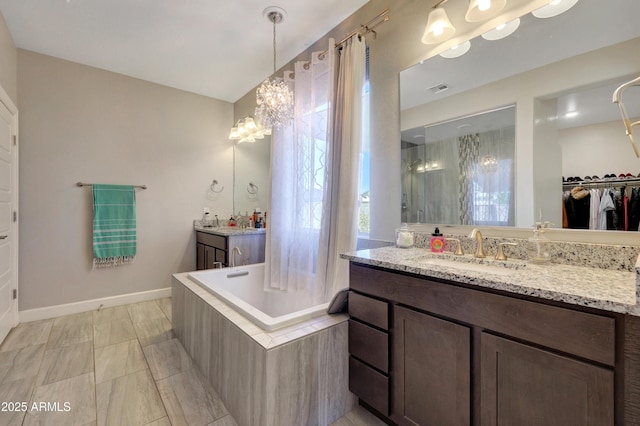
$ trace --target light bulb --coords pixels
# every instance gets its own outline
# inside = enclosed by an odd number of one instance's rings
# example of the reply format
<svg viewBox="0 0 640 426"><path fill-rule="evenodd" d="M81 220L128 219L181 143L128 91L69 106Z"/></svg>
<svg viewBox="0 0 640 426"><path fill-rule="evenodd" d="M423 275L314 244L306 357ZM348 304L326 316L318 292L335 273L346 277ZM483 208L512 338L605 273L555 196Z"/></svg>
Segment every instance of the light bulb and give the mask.
<svg viewBox="0 0 640 426"><path fill-rule="evenodd" d="M485 11L491 8L491 0L480 0L478 4L478 9L481 11Z"/></svg>

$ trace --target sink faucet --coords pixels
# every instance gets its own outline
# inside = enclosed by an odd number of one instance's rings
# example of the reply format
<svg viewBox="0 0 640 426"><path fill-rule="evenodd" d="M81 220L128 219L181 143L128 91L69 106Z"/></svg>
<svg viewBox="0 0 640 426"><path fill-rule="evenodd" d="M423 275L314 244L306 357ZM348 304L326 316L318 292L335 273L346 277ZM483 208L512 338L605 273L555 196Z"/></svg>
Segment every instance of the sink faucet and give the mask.
<svg viewBox="0 0 640 426"><path fill-rule="evenodd" d="M475 238L477 243L476 250L474 257L479 258L485 258L486 256L483 246L483 238L481 233L479 229L478 228L474 228L471 232L469 236L469 238Z"/></svg>
<svg viewBox="0 0 640 426"><path fill-rule="evenodd" d="M241 256L242 254L239 248L238 247L234 247L232 251L231 258L231 267L235 267L235 257L236 253Z"/></svg>

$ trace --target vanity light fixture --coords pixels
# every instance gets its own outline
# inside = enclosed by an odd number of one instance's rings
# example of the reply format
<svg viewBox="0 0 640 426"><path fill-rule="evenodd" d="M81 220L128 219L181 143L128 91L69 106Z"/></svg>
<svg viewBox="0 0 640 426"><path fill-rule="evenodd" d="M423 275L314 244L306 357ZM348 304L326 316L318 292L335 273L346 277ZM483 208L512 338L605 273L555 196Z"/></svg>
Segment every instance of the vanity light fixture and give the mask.
<svg viewBox="0 0 640 426"><path fill-rule="evenodd" d="M516 18L516 19L507 23L501 25L481 35L485 39L491 41L499 40L508 36L514 33L518 28L520 24L520 18Z"/></svg>
<svg viewBox="0 0 640 426"><path fill-rule="evenodd" d="M422 43L427 44L434 44L442 42L452 37L456 30L450 21L445 10L439 7L448 0L442 0L434 5L428 16L427 24L422 39Z"/></svg>
<svg viewBox="0 0 640 426"><path fill-rule="evenodd" d="M466 53L470 50L471 45L470 41L466 41L458 45L454 46L439 55L442 57L448 59L458 58Z"/></svg>
<svg viewBox="0 0 640 426"><path fill-rule="evenodd" d="M532 12L532 15L538 18L550 18L561 14L565 12L574 6L579 0L552 0L551 2L544 6Z"/></svg>
<svg viewBox="0 0 640 426"><path fill-rule="evenodd" d="M256 100L257 106L255 112L257 118L269 129L274 128L279 129L288 125L293 119L294 96L292 92L283 80L275 77L272 79L267 78L258 88L256 92ZM273 73L276 74L276 25L280 23L284 20L285 11L278 7L272 6L264 9L263 14L273 25Z"/></svg>
<svg viewBox="0 0 640 426"><path fill-rule="evenodd" d="M506 6L506 0L471 0L464 19L468 22L476 22L484 20L494 16Z"/></svg>
<svg viewBox="0 0 640 426"><path fill-rule="evenodd" d="M248 116L237 121L235 125L231 129L229 136L230 140L238 141L238 143L251 142L255 142L255 140L263 139L265 135L271 135L271 130L263 127L250 116Z"/></svg>

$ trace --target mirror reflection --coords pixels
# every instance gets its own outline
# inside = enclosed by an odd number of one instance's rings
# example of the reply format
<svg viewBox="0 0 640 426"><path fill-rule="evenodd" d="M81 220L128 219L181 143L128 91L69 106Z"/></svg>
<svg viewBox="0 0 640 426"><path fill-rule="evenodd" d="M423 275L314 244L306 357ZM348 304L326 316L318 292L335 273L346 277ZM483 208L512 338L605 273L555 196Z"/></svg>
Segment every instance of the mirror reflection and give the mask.
<svg viewBox="0 0 640 426"><path fill-rule="evenodd" d="M261 209L262 213L266 210L269 197L270 186L269 181L270 147L271 139L270 135L263 138L252 143L240 143L234 142L234 187L233 191L234 203L234 213L239 213L243 215L254 212L257 209Z"/></svg>
<svg viewBox="0 0 640 426"><path fill-rule="evenodd" d="M499 109L442 123L414 128L402 132L402 183L403 187L402 204L402 222L455 223L470 225L501 226L514 226L515 106Z"/></svg>
<svg viewBox="0 0 640 426"><path fill-rule="evenodd" d="M508 37L500 40L473 39L468 54L453 59L436 56L401 73L402 187L402 220L408 222L427 222L447 224L475 223L459 209L477 196L473 194L452 194L451 188L459 188L466 176L462 173L439 172L443 179L427 190L424 178L409 178L432 154L427 151L428 143L418 142L411 130L420 129L424 132L440 124L515 104L515 145L512 171L515 181L508 209L502 196L494 197L483 195L494 191L481 192L484 207L473 206L484 224L530 227L535 220L550 220L556 228L563 226L563 178L628 174L636 176L640 173L640 161L635 156L616 105L612 101L612 94L618 84L640 75L640 62L636 49L640 42L640 28L627 17L640 14L640 3L633 0L613 0L605 6L583 0L564 14L548 19L538 19L530 15L522 16L520 27ZM640 88L634 94L631 87L625 94L625 105L640 98ZM453 138L480 133L462 128ZM639 117L640 113L634 106L628 106L630 116Z"/></svg>

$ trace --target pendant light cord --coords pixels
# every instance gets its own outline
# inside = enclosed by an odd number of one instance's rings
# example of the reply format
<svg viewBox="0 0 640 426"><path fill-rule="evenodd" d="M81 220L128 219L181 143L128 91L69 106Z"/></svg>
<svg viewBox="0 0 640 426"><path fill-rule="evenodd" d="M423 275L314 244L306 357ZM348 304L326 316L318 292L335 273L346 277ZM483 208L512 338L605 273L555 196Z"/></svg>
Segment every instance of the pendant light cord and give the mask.
<svg viewBox="0 0 640 426"><path fill-rule="evenodd" d="M273 73L275 76L276 72L276 16L272 16L273 28Z"/></svg>

